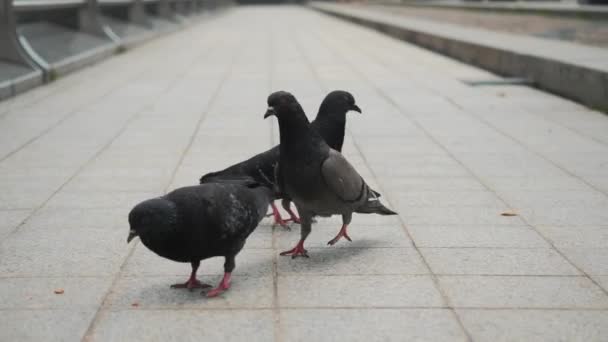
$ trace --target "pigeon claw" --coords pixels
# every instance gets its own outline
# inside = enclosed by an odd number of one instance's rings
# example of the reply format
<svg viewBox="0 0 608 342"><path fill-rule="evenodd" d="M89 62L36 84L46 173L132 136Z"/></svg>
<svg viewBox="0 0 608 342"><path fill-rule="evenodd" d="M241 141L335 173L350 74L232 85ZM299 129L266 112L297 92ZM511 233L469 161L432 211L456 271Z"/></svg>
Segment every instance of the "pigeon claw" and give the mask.
<svg viewBox="0 0 608 342"><path fill-rule="evenodd" d="M231 273L225 273L223 278L217 287L209 291L205 294L205 292L200 293L204 294L209 298L218 296L219 295L229 289L231 285Z"/></svg>
<svg viewBox="0 0 608 342"><path fill-rule="evenodd" d="M272 216L274 217L274 221L273 226L277 226L278 225L286 229L287 230L292 230L286 222L290 220L283 220L278 209L274 203L275 202L271 203L272 211L273 211Z"/></svg>
<svg viewBox="0 0 608 342"><path fill-rule="evenodd" d="M286 256L290 255L293 259L299 256L303 256L304 257L309 258L309 256L306 249L304 249L303 245L304 245L303 241L300 241L293 249L286 251L280 253L281 256Z"/></svg>
<svg viewBox="0 0 608 342"><path fill-rule="evenodd" d="M328 245L332 246L335 244L343 237L347 240L351 242L352 242L352 239L348 236L347 229L347 225L343 225L339 233L331 240L327 243Z"/></svg>
<svg viewBox="0 0 608 342"><path fill-rule="evenodd" d="M296 216L294 216L290 218L285 220L285 222L287 222L291 221L298 224L301 224L301 219Z"/></svg>
<svg viewBox="0 0 608 342"><path fill-rule="evenodd" d="M190 278L187 282L174 284L170 286L171 288L178 289L185 288L190 290L191 292L193 289L200 288L208 288L212 287L211 285L203 283L196 279Z"/></svg>
<svg viewBox="0 0 608 342"><path fill-rule="evenodd" d="M290 216L290 219L287 219L287 221L291 221L295 223L300 224L301 222L300 218L295 214L291 208L288 208L287 210Z"/></svg>

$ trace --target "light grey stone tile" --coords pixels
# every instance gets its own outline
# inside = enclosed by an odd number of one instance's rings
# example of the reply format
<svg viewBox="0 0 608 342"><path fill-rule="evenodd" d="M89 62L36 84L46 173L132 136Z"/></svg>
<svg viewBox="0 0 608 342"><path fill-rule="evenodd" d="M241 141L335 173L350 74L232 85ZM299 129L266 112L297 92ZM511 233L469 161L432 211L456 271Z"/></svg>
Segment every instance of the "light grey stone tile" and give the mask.
<svg viewBox="0 0 608 342"><path fill-rule="evenodd" d="M393 274L429 274L428 270L423 263L417 251L412 248L328 248L308 248L310 258L302 259L293 259L287 256L281 256L278 260L278 272L283 275L288 274L344 275L370 275Z"/></svg>
<svg viewBox="0 0 608 342"><path fill-rule="evenodd" d="M79 340L83 337L93 318L97 309L72 309L52 310L0 310L0 340L7 341L70 341Z"/></svg>
<svg viewBox="0 0 608 342"><path fill-rule="evenodd" d="M271 310L211 310L207 311L193 310L182 310L169 312L165 310L134 310L111 311L103 315L92 333L91 338L97 341L121 341L150 340L166 341L178 338L183 341L199 341L203 340L214 341L220 340L225 341L251 341L252 337L264 341L273 341L273 319Z"/></svg>
<svg viewBox="0 0 608 342"><path fill-rule="evenodd" d="M522 341L526 340L545 341L602 341L608 333L608 311L556 310L477 310L461 309L456 310L466 329L471 333L473 340L486 341Z"/></svg>
<svg viewBox="0 0 608 342"><path fill-rule="evenodd" d="M518 216L502 216L502 212L511 211L506 207L502 208L482 207L410 207L406 207L402 206L397 209L399 213L404 219L405 225L516 225L524 223Z"/></svg>
<svg viewBox="0 0 608 342"><path fill-rule="evenodd" d="M602 288L604 288L604 290L608 291L608 276L592 276L593 279L597 281Z"/></svg>
<svg viewBox="0 0 608 342"><path fill-rule="evenodd" d="M291 276L280 276L278 280L279 300L281 307L332 307L337 308L352 307L440 307L444 305L440 295L430 277L422 276L335 276L289 275Z"/></svg>
<svg viewBox="0 0 608 342"><path fill-rule="evenodd" d="M114 208L133 207L142 201L163 195L162 193L156 192L125 192L119 191L111 192L93 192L83 191L73 192L61 191L51 198L46 205L51 208L71 208L75 209L82 208Z"/></svg>
<svg viewBox="0 0 608 342"><path fill-rule="evenodd" d="M125 232L121 231L84 227L47 230L41 229L21 229L11 235L0 244L0 275L4 277L52 276L57 277L86 276L107 276L116 273L128 251L126 243Z"/></svg>
<svg viewBox="0 0 608 342"><path fill-rule="evenodd" d="M581 180L575 177L566 175L567 176L547 177L497 177L493 176L487 177L483 177L483 181L491 188L499 192L528 191L583 191L589 191L590 187Z"/></svg>
<svg viewBox="0 0 608 342"><path fill-rule="evenodd" d="M482 191L487 190L482 183L471 176L461 177L442 177L420 176L418 177L402 177L380 178L380 182L391 192L396 191L438 191L442 192L457 191Z"/></svg>
<svg viewBox="0 0 608 342"><path fill-rule="evenodd" d="M334 341L339 340L362 341L417 340L437 340L463 341L467 339L451 312L443 309L291 309L281 310L280 319L281 323L281 336L290 341Z"/></svg>
<svg viewBox="0 0 608 342"><path fill-rule="evenodd" d="M25 219L31 214L31 210L23 209L25 210L0 210L0 240L7 236L9 234Z"/></svg>
<svg viewBox="0 0 608 342"><path fill-rule="evenodd" d="M418 247L490 247L513 248L549 248L550 246L538 233L529 227L524 225L425 225L408 225L407 227Z"/></svg>
<svg viewBox="0 0 608 342"><path fill-rule="evenodd" d="M559 249L576 265L589 275L608 275L608 248L561 248Z"/></svg>
<svg viewBox="0 0 608 342"><path fill-rule="evenodd" d="M231 281L231 288L216 298L208 298L201 294L202 289L194 289L190 291L186 289L176 289L170 288L170 284L183 283L188 279L188 273L183 276L135 277L122 277L113 288L107 303L113 310L123 310L135 307L143 309L179 309L190 308L194 309L227 308L272 308L273 296L273 281L271 275L259 276L250 276L234 274ZM203 275L197 277L200 281L216 288L223 276L217 275L209 276Z"/></svg>
<svg viewBox="0 0 608 342"><path fill-rule="evenodd" d="M516 208L517 212L526 219L527 222L535 226L539 225L554 226L598 226L605 225L608 220L608 212L605 207L578 207L549 207L527 208Z"/></svg>
<svg viewBox="0 0 608 342"><path fill-rule="evenodd" d="M566 176L567 174L556 166L530 153L507 154L493 153L460 153L455 156L473 171L472 172L481 177L493 176L506 177L547 177Z"/></svg>
<svg viewBox="0 0 608 342"><path fill-rule="evenodd" d="M564 190L544 191L500 190L499 194L505 201L515 207L526 208L545 208L584 207L608 207L608 199L603 193L590 189L583 191L568 191Z"/></svg>
<svg viewBox="0 0 608 342"><path fill-rule="evenodd" d="M519 276L440 276L439 280L442 288L454 307L483 308L608 308L608 297L594 284L587 278L583 277Z"/></svg>
<svg viewBox="0 0 608 342"><path fill-rule="evenodd" d="M128 214L131 208L103 208L99 209L91 208L61 208L43 207L28 219L22 228L29 230L44 230L67 229L69 228L87 230L85 229L105 229L109 231L122 231L126 237L129 229Z"/></svg>
<svg viewBox="0 0 608 342"><path fill-rule="evenodd" d="M112 282L111 278L84 277L76 278L51 278L33 277L31 278L0 278L0 293L2 293L3 300L0 304L0 309L4 310L11 309L88 309L97 308L101 303ZM56 294L55 292L63 289L63 293Z"/></svg>
<svg viewBox="0 0 608 342"><path fill-rule="evenodd" d="M444 207L452 206L457 207L469 206L484 207L504 207L504 202L493 193L488 191L450 191L434 192L428 191L422 192L402 190L404 191L391 191L391 199L395 206L406 206L404 207L415 206Z"/></svg>
<svg viewBox="0 0 608 342"><path fill-rule="evenodd" d="M412 247L411 241L407 236L403 228L399 225L392 224L382 225L366 225L354 223L349 226L348 233L352 240L352 242L342 239L331 248L360 248L393 247ZM312 231L306 241L305 247L328 247L327 242L333 238L339 231L342 225L320 224L313 224ZM276 228L276 234L279 248L284 249L290 249L299 239L299 234L300 226L297 224L290 224L291 230L287 230L282 228ZM258 230L266 229L264 227Z"/></svg>
<svg viewBox="0 0 608 342"><path fill-rule="evenodd" d="M450 275L581 275L566 259L553 249L526 249L504 248L421 248L420 251L434 273Z"/></svg>
<svg viewBox="0 0 608 342"><path fill-rule="evenodd" d="M538 226L537 229L555 245L559 248L608 248L608 226L570 226L559 226L555 227L551 226Z"/></svg>

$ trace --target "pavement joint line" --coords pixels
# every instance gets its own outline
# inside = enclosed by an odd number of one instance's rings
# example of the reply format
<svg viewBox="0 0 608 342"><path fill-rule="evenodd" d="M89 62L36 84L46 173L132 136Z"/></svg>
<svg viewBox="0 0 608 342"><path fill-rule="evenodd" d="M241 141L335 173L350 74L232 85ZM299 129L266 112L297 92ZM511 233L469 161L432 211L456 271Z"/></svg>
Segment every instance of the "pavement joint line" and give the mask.
<svg viewBox="0 0 608 342"><path fill-rule="evenodd" d="M235 62L239 55L236 51L232 56L225 70L214 91L210 97L205 109L201 113L194 128L189 140L180 157L173 171L169 180L164 188L166 192L173 182L179 168L183 162L193 143L197 139L197 134L203 122L211 110L216 104L219 95L226 81L230 77ZM98 322L107 308L111 307L108 302L110 294L113 292L119 280L122 276L128 262L138 246L140 241L136 241L131 247L129 252L123 261L110 286L97 309L93 318L82 338L82 342L92 340L92 335ZM189 72L192 65L200 64L212 55L206 50L193 59L192 63L185 67L183 72L178 74L165 91L170 89L181 80L182 77ZM244 44L235 44L240 49ZM244 35L239 42L244 41ZM213 41L218 44L219 39ZM231 51L235 46L230 46Z"/></svg>
<svg viewBox="0 0 608 342"><path fill-rule="evenodd" d="M297 310L324 311L347 310L359 311L364 310L412 310L449 311L450 307L438 306L281 306L280 310ZM194 312L233 311L272 311L272 307L250 307L246 306L218 307L210 307L203 310L197 307L153 306L140 306L136 308L126 307L114 307L107 311L112 312L139 311L177 311L186 312L190 311ZM464 306L459 306L454 309L461 311L469 310L492 311L517 311L521 310L530 311L572 311L579 312L583 311L590 312L608 312L608 308L578 307L548 307L544 306L532 307L511 306L507 307ZM0 312L5 311L15 312L16 311L66 311L73 310L73 308L45 307L38 307L34 308L0 308ZM87 305L78 307L75 309L87 309L91 307Z"/></svg>
<svg viewBox="0 0 608 342"><path fill-rule="evenodd" d="M495 194L497 198L501 200L510 210L512 208L509 203L492 188L487 184L471 169L454 156L453 153L442 144L415 119L409 116L406 111L387 94L365 76L359 73L358 74L374 88L381 97L385 99L406 118L412 122L417 127L423 131L427 137L437 144L440 147L453 159L464 168L481 184L487 189ZM565 260L573 267L602 291L608 297L608 290L603 287L599 282L577 265L560 250L555 245L549 238L522 216L518 216L523 222L537 233L547 243ZM484 122L476 116L466 111L464 111L459 107L462 112L469 115L484 123L489 127L496 130L496 128ZM377 61L375 62L386 69L387 66ZM355 70L349 60L347 64L351 65L351 69ZM511 138L514 141L520 144L522 143L517 140ZM497 132L506 135L503 131L499 131ZM528 150L527 146L523 146ZM530 150L536 154L537 152Z"/></svg>
<svg viewBox="0 0 608 342"><path fill-rule="evenodd" d="M273 325L273 335L275 342L283 341L281 325L281 315L278 280L279 278L278 269L279 257L278 253L280 253L278 246L279 246L278 227L274 223L271 227L272 269L273 296L272 301ZM273 30L269 29L267 34L270 38L268 40L268 46L266 50L268 54L268 66L267 64L268 71L267 88L269 93L272 91L275 80L275 70L274 55L275 39ZM271 148L277 145L275 137L275 125L274 121L268 120L269 130L269 141ZM260 229L259 225L256 229Z"/></svg>
<svg viewBox="0 0 608 342"><path fill-rule="evenodd" d="M465 326L460 317L454 309L450 299L445 292L442 287L430 264L418 248L412 234L409 231L402 216L397 214L401 226L428 272L435 288L439 294L442 301L449 310L460 328L462 332L468 341L473 341L472 335ZM343 54L338 52L334 47L328 45L326 41L320 35L318 31L314 31L314 36L318 42L322 44L336 59L341 60L346 63L349 67L359 78L367 83L374 89L377 88L366 78L362 77L362 73L356 68L345 58ZM297 36L296 35L295 44L299 52L304 58L306 65L311 71L318 84L327 91L327 87L325 83L314 66ZM354 135L348 127L346 130L348 133L358 154L362 157L364 164L380 188L378 190L382 192L382 187L374 170L371 168L367 158L357 143ZM385 200L389 205L392 203L390 194L385 193Z"/></svg>

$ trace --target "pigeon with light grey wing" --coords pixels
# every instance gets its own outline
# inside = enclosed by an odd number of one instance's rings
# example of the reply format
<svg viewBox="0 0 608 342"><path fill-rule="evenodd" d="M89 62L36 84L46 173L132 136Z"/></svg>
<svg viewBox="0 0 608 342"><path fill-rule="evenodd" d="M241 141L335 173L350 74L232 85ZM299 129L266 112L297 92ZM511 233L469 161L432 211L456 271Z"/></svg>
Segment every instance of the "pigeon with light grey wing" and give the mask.
<svg viewBox="0 0 608 342"><path fill-rule="evenodd" d="M276 172L278 185L294 202L300 214L301 222L301 239L293 249L281 253L281 255L308 256L303 244L311 230L312 217L320 216L342 215L343 224L337 236L327 243L332 246L342 237L351 240L347 232L347 228L351 221L353 213L374 213L382 215L396 215L397 213L385 207L379 200L379 194L370 188L350 163L343 157L341 153L330 148L317 131L310 128L309 122L302 108L293 95L287 92L279 91L268 96L268 109L264 117L276 116L279 122L280 138L280 151L279 168Z"/></svg>

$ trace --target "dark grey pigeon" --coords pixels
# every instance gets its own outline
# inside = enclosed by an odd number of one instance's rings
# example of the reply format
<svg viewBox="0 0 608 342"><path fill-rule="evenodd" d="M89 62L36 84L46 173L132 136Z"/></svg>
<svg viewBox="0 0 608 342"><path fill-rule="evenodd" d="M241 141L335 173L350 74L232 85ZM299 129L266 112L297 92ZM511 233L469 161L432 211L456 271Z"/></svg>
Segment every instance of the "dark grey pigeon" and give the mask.
<svg viewBox="0 0 608 342"><path fill-rule="evenodd" d="M330 148L316 131L310 128L308 120L302 108L292 94L281 91L270 95L268 99L268 109L264 117L276 116L279 122L280 136L280 156L278 178L279 185L294 202L301 216L301 238L296 247L280 254L295 257L299 255L307 256L307 252L304 248L304 242L310 232L312 218L317 215L321 216L342 215L343 225L337 236L327 243L333 246L342 236L351 241L347 233L347 228L351 221L353 212L362 213L374 213L382 215L397 215L378 200L379 194L371 189L348 161L337 151Z"/></svg>
<svg viewBox="0 0 608 342"><path fill-rule="evenodd" d="M275 199L282 199L282 206L290 214L290 219L284 220L274 203L271 203L275 223L287 228L287 221L301 222L296 214L291 210L290 201L280 189L275 187L276 183L274 168L278 164L280 151L278 145L271 149L256 155L242 162L233 165L223 170L206 174L199 179L201 184L214 182L219 180L236 176L247 176L276 191ZM355 99L349 92L338 90L329 93L324 99L320 105L316 119L312 122L311 127L316 130L331 148L341 152L344 140L346 119L346 113L351 110L361 113L361 109L355 104Z"/></svg>
<svg viewBox="0 0 608 342"><path fill-rule="evenodd" d="M269 189L250 179L235 179L220 183L215 183L179 188L161 197L144 201L133 208L129 215L130 230L127 242L138 236L146 247L160 256L174 261L191 263L192 271L189 279L184 284L173 284L172 288L205 288L212 287L197 280L196 273L201 260L218 256L225 257L224 276L217 288L210 290L207 294L208 298L215 296L230 288L231 273L235 267L235 257L243 247L248 237L264 217L273 195Z"/></svg>

